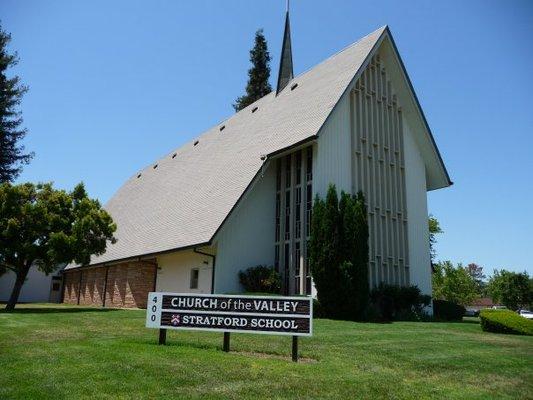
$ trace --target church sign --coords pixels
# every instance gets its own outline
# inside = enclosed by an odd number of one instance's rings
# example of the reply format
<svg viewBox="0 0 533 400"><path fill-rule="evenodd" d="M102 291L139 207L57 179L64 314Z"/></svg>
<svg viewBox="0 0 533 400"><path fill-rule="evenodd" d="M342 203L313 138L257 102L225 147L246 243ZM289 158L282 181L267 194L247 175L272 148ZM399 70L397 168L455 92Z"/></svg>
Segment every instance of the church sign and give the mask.
<svg viewBox="0 0 533 400"><path fill-rule="evenodd" d="M218 295L210 295L151 292L148 297L146 321L146 327L164 329L191 330L200 330L220 332L230 332L253 333L298 336L312 336L312 299L307 297L298 297Z"/></svg>

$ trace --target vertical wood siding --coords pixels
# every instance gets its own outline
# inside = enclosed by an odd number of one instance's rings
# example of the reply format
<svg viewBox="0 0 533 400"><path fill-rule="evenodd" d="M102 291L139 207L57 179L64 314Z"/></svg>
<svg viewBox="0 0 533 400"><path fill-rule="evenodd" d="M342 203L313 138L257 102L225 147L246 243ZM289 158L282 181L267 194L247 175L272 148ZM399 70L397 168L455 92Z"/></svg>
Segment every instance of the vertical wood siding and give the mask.
<svg viewBox="0 0 533 400"><path fill-rule="evenodd" d="M404 141L402 110L398 102L384 65L376 55L356 83L354 89L349 93L351 137L351 147L354 157L352 163L352 192L363 191L368 208L370 265L369 276L371 286L375 286L382 282L407 286L410 282L409 271L408 222L406 202Z"/></svg>

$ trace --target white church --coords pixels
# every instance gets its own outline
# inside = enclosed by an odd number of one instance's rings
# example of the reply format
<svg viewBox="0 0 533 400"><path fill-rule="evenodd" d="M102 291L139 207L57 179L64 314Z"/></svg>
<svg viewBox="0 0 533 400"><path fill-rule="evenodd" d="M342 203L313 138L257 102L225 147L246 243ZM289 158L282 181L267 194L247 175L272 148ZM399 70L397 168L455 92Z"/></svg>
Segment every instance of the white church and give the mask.
<svg viewBox="0 0 533 400"><path fill-rule="evenodd" d="M314 289L308 262L308 246L313 199L317 195L324 197L330 183L335 184L338 190L353 193L363 190L367 202L370 239L369 285L373 287L381 282L403 285L417 285L425 294L431 294L431 272L428 233L427 191L448 187L451 181L388 27L378 29L298 76L293 76L289 18L287 12L280 68L276 90L208 130L198 137L137 172L119 189L105 207L117 224L117 244L109 245L105 254L93 258L88 266L67 266L64 276L64 302L119 307L145 307L148 291L207 293L237 293L243 290L239 283L238 272L259 264L273 266L281 273L284 294L312 294Z"/></svg>

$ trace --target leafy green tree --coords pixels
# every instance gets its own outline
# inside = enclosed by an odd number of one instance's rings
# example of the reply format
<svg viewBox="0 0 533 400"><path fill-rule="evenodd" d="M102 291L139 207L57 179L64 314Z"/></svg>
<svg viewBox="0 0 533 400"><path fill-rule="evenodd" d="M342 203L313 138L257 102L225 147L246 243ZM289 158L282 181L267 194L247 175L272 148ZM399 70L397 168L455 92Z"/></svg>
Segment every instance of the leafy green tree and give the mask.
<svg viewBox="0 0 533 400"><path fill-rule="evenodd" d="M20 143L26 134L26 129L21 128L22 120L21 112L17 109L24 94L27 90L27 87L21 84L19 76L7 77L7 70L18 63L18 57L16 53L9 54L7 47L11 39L11 35L2 30L1 24L0 27L0 183L13 181L20 173L23 165L28 163L34 154L24 152L24 147Z"/></svg>
<svg viewBox="0 0 533 400"><path fill-rule="evenodd" d="M485 285L486 287L485 280L486 276L483 273L483 268L477 264L473 263L469 263L467 267L467 270L470 275L475 282L476 284L477 290L479 295L482 296L485 290Z"/></svg>
<svg viewBox="0 0 533 400"><path fill-rule="evenodd" d="M239 111L263 97L271 92L272 90L269 80L270 74L270 62L271 58L268 49L267 42L264 36L262 28L255 33L255 43L253 48L250 52L250 59L252 66L248 72L249 77L246 89L246 94L238 98L233 106L235 111Z"/></svg>
<svg viewBox="0 0 533 400"><path fill-rule="evenodd" d="M368 241L368 233L367 210L364 201L364 195L360 191L355 197L343 192L342 191L339 203L339 208L341 228L341 235L340 250L341 258L345 261L346 273L349 279L349 287L350 311L353 317L357 319L362 319L368 305L369 296L368 273L369 252Z"/></svg>
<svg viewBox="0 0 533 400"><path fill-rule="evenodd" d="M434 265L434 271L432 276L433 292L433 297L437 299L450 301L460 305L467 305L477 298L478 294L476 282L469 273L467 269L460 264L456 267L449 261L444 261Z"/></svg>
<svg viewBox="0 0 533 400"><path fill-rule="evenodd" d="M436 254L435 245L437 240L435 235L443 233L442 228L441 230L439 222L433 215L429 215L428 221L429 229L429 241L430 251L431 263L433 264L436 258Z"/></svg>
<svg viewBox="0 0 533 400"><path fill-rule="evenodd" d="M113 234L116 229L111 217L101 206L99 202L88 197L83 184L78 184L71 193L54 189L51 183L35 185L31 183L16 185L4 182L0 187L0 266L15 273L16 279L6 310L10 311L15 308L20 292L31 266L36 265L43 273L49 273L55 270L59 264L73 262L84 264L89 263L91 255L98 255L104 253L108 241L115 242Z"/></svg>
<svg viewBox="0 0 533 400"><path fill-rule="evenodd" d="M329 185L325 201L317 197L314 202L310 244L310 265L320 304L326 316L333 318L350 319L362 319L368 302L368 227L366 217L366 209L362 193L352 196L343 192L339 203L336 189L334 185Z"/></svg>
<svg viewBox="0 0 533 400"><path fill-rule="evenodd" d="M533 303L533 279L530 278L528 272L518 273L502 269L501 271L495 270L493 276L489 279L487 290L494 302L502 304L512 310L528 307Z"/></svg>

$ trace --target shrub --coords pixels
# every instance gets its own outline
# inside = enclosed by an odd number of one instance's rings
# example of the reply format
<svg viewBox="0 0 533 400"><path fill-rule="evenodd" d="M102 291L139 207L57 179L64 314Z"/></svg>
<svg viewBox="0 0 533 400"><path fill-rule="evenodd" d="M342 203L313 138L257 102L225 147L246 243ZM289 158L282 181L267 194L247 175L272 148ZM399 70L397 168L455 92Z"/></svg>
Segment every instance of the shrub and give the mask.
<svg viewBox="0 0 533 400"><path fill-rule="evenodd" d="M380 284L378 287L373 289L370 294L370 298L372 303L368 317L373 320L375 319L383 321L402 320L418 320L425 315L423 309L430 304L431 299L430 296L421 294L420 290L416 285L403 287L395 285Z"/></svg>
<svg viewBox="0 0 533 400"><path fill-rule="evenodd" d="M488 309L480 311L480 315L481 327L483 331L498 333L516 334L525 335L533 335L533 321L525 318L510 310L501 310Z"/></svg>
<svg viewBox="0 0 533 400"><path fill-rule="evenodd" d="M313 318L324 318L325 316L325 314L321 305L318 299L313 298Z"/></svg>
<svg viewBox="0 0 533 400"><path fill-rule="evenodd" d="M325 200L317 196L314 201L309 248L309 263L320 304L325 316L334 319L357 320L364 319L364 315L368 302L368 232L367 213L363 194L351 195L341 191L340 201L335 186L329 185Z"/></svg>
<svg viewBox="0 0 533 400"><path fill-rule="evenodd" d="M281 279L279 273L272 267L261 265L249 268L247 270L239 272L239 280L242 286L245 288L246 292L253 292L274 293L278 294L280 292L281 284Z"/></svg>
<svg viewBox="0 0 533 400"><path fill-rule="evenodd" d="M464 307L453 302L445 300L433 300L433 307L434 317L439 320L446 321L461 321L466 311Z"/></svg>

